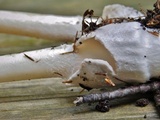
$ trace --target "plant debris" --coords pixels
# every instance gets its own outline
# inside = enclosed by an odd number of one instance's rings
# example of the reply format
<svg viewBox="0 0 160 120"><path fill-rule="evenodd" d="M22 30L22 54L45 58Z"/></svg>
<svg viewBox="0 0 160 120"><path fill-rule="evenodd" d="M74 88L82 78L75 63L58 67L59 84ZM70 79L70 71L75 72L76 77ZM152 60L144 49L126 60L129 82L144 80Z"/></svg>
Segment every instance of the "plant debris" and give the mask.
<svg viewBox="0 0 160 120"><path fill-rule="evenodd" d="M24 52L24 56L31 61L37 63L40 61L38 59L37 61L35 60L31 57L25 53Z"/></svg>
<svg viewBox="0 0 160 120"><path fill-rule="evenodd" d="M104 19L101 17L94 16L94 11L92 10L87 9L84 13L83 15L82 24L82 36L84 33L87 34L95 30L98 28L108 24L121 23L125 21L128 22L132 22L136 21L141 23L143 27L144 26L145 26L144 28L145 30L145 27L150 28L160 28L160 0L156 0L158 1L153 5L154 9L152 10L147 10L146 14L145 16L141 16L137 18L138 17L134 18L108 18ZM94 22L93 23L92 17L97 17L97 20ZM155 32L153 32L153 35L159 36L159 33ZM102 19L100 23L96 22L100 19ZM90 18L90 22L85 19Z"/></svg>
<svg viewBox="0 0 160 120"><path fill-rule="evenodd" d="M147 10L146 15L144 19L140 19L140 21L142 24L143 25L146 27L151 28L160 28L160 0L156 0L158 1L153 5L154 9L152 10Z"/></svg>
<svg viewBox="0 0 160 120"><path fill-rule="evenodd" d="M92 10L87 9L84 13L83 15L82 26L82 36L84 33L88 33L95 30L101 26L102 25L98 24L97 25L98 17L96 22L94 22L92 20L92 16L93 18L94 11ZM90 18L91 22L89 22L85 19L88 18Z"/></svg>

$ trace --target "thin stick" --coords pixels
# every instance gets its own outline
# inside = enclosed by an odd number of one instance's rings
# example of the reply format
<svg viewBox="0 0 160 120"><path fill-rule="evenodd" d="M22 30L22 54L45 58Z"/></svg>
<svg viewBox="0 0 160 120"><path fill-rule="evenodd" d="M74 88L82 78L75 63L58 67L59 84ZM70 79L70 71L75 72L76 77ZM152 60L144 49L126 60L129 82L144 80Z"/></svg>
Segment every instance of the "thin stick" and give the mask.
<svg viewBox="0 0 160 120"><path fill-rule="evenodd" d="M160 89L159 89L155 91L154 98L156 106L160 111Z"/></svg>
<svg viewBox="0 0 160 120"><path fill-rule="evenodd" d="M155 91L159 89L160 87L160 82L156 81L148 83L147 83L135 86L131 86L124 89L119 89L114 91L101 93L97 94L93 94L87 95L80 97L77 98L74 102L74 104L79 105L85 103L89 103L94 102L103 101L107 99L110 100L118 98L121 98L129 95L133 95L139 93L145 93L151 91Z"/></svg>

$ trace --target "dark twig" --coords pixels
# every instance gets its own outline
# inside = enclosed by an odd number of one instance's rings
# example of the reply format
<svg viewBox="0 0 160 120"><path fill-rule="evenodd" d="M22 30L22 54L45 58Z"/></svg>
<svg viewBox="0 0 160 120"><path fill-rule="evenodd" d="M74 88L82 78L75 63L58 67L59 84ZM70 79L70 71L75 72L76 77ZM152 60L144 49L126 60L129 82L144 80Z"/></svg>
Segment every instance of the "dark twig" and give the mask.
<svg viewBox="0 0 160 120"><path fill-rule="evenodd" d="M124 89L119 89L114 91L101 93L97 94L93 94L87 95L80 97L77 98L74 102L74 104L79 105L85 103L97 102L99 101L110 100L118 98L121 98L129 95L133 95L139 93L145 93L151 91L155 91L159 89L160 87L160 82L156 81L152 81L154 82L145 83L140 85L135 86L131 86Z"/></svg>
<svg viewBox="0 0 160 120"><path fill-rule="evenodd" d="M24 56L28 59L33 62L38 63L40 60L35 61L33 58L28 55L24 53Z"/></svg>
<svg viewBox="0 0 160 120"><path fill-rule="evenodd" d="M145 19L140 20L140 21L142 24L143 25L149 28L155 28L153 29L158 28L160 28L160 0L156 0L158 1L153 5L154 7L154 9L152 10L147 10Z"/></svg>
<svg viewBox="0 0 160 120"><path fill-rule="evenodd" d="M154 98L156 106L158 109L159 111L160 109L160 87L159 89L155 91Z"/></svg>

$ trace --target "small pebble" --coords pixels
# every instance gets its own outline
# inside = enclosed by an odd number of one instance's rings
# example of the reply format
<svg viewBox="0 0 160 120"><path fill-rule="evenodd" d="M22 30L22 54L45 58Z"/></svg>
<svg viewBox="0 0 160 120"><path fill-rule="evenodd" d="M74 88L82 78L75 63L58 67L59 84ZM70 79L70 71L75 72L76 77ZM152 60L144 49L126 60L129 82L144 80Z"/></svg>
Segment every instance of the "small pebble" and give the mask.
<svg viewBox="0 0 160 120"><path fill-rule="evenodd" d="M146 113L144 116L145 120L147 117Z"/></svg>
<svg viewBox="0 0 160 120"><path fill-rule="evenodd" d="M97 104L95 108L97 111L104 112L109 112L110 108L110 105L108 100L104 101L100 101L98 105Z"/></svg>
<svg viewBox="0 0 160 120"><path fill-rule="evenodd" d="M148 105L149 104L149 100L145 98L140 98L142 99L137 100L135 104L136 106L140 107L144 107Z"/></svg>

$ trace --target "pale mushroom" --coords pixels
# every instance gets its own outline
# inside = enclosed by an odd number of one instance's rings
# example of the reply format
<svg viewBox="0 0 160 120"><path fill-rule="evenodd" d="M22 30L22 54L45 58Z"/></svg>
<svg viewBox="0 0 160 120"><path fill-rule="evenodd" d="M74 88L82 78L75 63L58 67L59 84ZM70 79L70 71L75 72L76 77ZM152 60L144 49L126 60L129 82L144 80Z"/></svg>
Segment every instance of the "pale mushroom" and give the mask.
<svg viewBox="0 0 160 120"><path fill-rule="evenodd" d="M78 40L71 44L66 44L53 48L55 49L49 48L35 51L25 52L17 54L8 55L0 56L0 82L41 78L60 77L64 79L63 83L71 84L83 87L85 89L89 90L93 88L100 88L108 86L113 86L118 85L122 83L144 83L150 80L150 78L156 77L160 77L160 55L159 57L160 49L160 44L159 33L158 29L152 29L144 27L141 23L135 20L131 21L130 22L130 18L126 18L127 17L137 18L143 15L135 10L134 9L118 5L114 5L105 8L102 21L98 21L97 25L102 22L106 13L107 9L113 9L109 16L108 13L106 17L113 16L115 17L113 20L116 20L116 17L125 19L119 23L115 22L108 24L106 24L101 27L99 27L92 31L88 31L88 33L81 36L80 35ZM50 39L57 38L67 40L73 38L77 31L81 31L81 23L82 17L61 17L55 16L29 15L25 13L18 13L6 12L2 11L0 14L0 32L10 33L15 34L46 38ZM123 14L115 13L116 9L123 10ZM130 12L133 16L128 16Z"/></svg>
<svg viewBox="0 0 160 120"><path fill-rule="evenodd" d="M125 38L124 44L126 44L126 48L123 50L130 48L131 42L139 47L140 42L136 39L134 39L137 32L143 32L151 37L155 37L142 29L139 23L123 23L119 24L115 24L107 25L79 38L79 40L75 43L70 45L65 44L54 48L55 49L50 48L34 51L29 52L25 52L18 54L0 56L1 63L0 64L0 82L23 80L39 78L60 77L71 80L77 71L81 69L81 66L88 67L85 63L87 59L90 59L93 68L89 68L86 72L86 78L89 79L86 83L81 79L77 79L71 83L77 85L82 84L89 87L95 88L102 87L101 85L108 85L103 83L102 79L106 78L106 76L96 75L95 76L95 72L100 73L105 72L101 70L102 68L110 71L107 76L115 76L125 80L130 76L134 76L129 74L129 75L126 79L122 77L124 73L119 71L117 75L117 70L122 71L117 65L119 61L116 60L115 56L121 47L120 42ZM67 40L69 38L75 37L76 31L81 29L81 23L82 17L71 17L49 16L23 13L15 12L1 11L0 14L1 15L0 22L0 31L7 33L32 36L35 37L39 37L51 39L56 38ZM116 16L121 17L117 11L123 10L123 17L130 12L135 13L133 17L137 17L143 14L131 8L127 7L125 12L124 6L120 5L118 8L116 4L105 8L103 15L104 16L106 9L114 9L111 14L118 15ZM142 83L151 76L147 76L148 78L143 77L131 78L134 80L141 80ZM62 54L72 50L75 45L77 51L69 54ZM139 72L145 72L145 68L137 68L137 74L142 74ZM116 50L112 51L112 44L118 47ZM127 36L122 35L119 39L119 35L127 33L132 33ZM100 68L93 71L94 65ZM132 41L126 38L133 36ZM131 62L125 61L123 63L127 62L129 67L130 63ZM123 58L126 57L120 54L118 54ZM138 66L140 63L134 63ZM114 36L114 40L110 38ZM136 52L134 48L132 52ZM119 82L118 80L114 82ZM115 27L117 28L115 31ZM132 55L130 58L132 59ZM92 76L91 78L88 76Z"/></svg>

